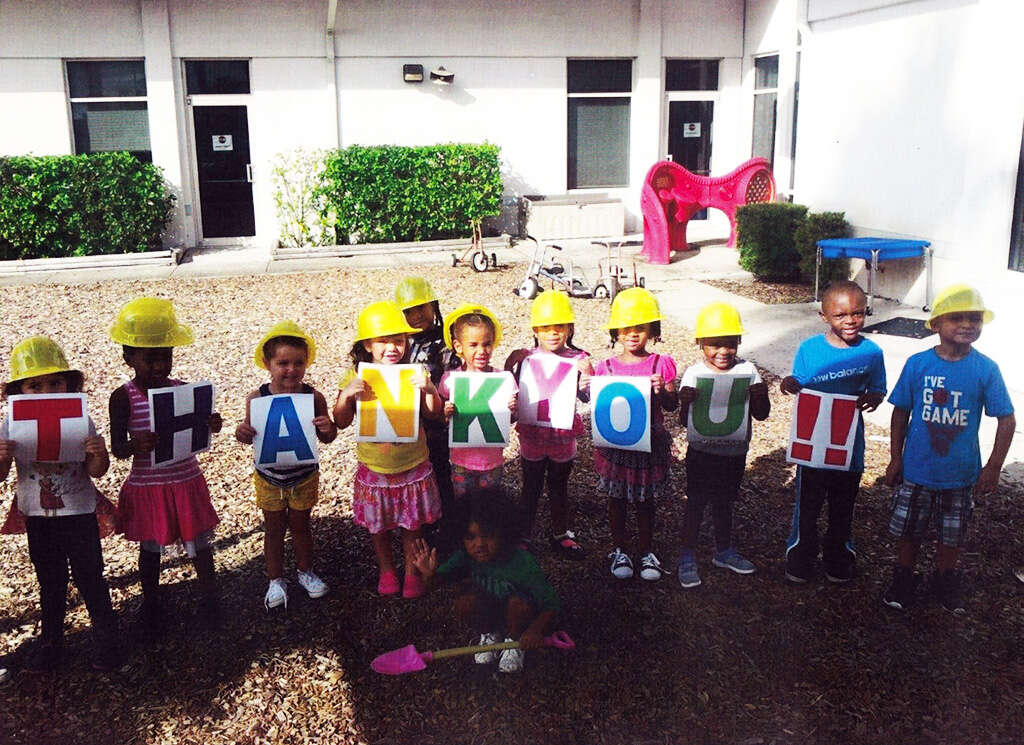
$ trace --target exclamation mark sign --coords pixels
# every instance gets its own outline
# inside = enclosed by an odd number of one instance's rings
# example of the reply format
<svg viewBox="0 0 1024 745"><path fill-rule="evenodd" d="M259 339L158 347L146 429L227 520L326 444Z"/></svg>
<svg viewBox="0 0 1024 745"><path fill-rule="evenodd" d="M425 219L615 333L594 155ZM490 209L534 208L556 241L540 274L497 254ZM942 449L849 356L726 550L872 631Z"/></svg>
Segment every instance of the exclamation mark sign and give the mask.
<svg viewBox="0 0 1024 745"><path fill-rule="evenodd" d="M826 465L845 466L849 452L845 447L847 437L856 414L856 401L847 399L834 399L832 402L830 428L830 441L831 445L840 447L830 447L826 449L824 461Z"/></svg>
<svg viewBox="0 0 1024 745"><path fill-rule="evenodd" d="M800 393L797 398L795 415L796 419L796 438L791 445L790 453L791 457L798 460L811 462L813 453L813 446L808 442L799 442L795 440L811 441L821 404L821 397L811 394Z"/></svg>

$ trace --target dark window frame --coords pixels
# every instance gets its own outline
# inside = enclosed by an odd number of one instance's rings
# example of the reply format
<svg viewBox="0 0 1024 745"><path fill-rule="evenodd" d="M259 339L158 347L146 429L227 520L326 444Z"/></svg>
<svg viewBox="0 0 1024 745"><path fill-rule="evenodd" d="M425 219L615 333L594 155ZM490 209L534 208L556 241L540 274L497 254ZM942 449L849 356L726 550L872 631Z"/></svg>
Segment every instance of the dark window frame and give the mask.
<svg viewBox="0 0 1024 745"><path fill-rule="evenodd" d="M145 60L138 58L66 58L62 60L71 139L72 152L76 154L89 154L112 151L90 148L89 137L91 133L82 117L93 107L100 110L115 111L118 104L125 105L125 110L146 111L146 137L148 148L139 150L120 149L130 153L141 161L152 162L152 146L148 118L148 93L145 76ZM99 66L106 64L123 65L134 63L140 65L134 82L142 84L129 94L102 90L104 79ZM87 70L89 65L94 66L92 71ZM91 95L96 93L109 95ZM84 90L82 84L87 86Z"/></svg>
<svg viewBox="0 0 1024 745"><path fill-rule="evenodd" d="M629 171L632 105L631 101L635 82L635 67L633 58L567 58L567 123L566 142L567 146L566 175L567 190L578 190L608 188L628 188L630 177ZM579 162L575 155L579 151L578 132L574 125L573 117L588 106L587 101L604 101L613 107L625 104L625 131L622 135L622 147L618 152L624 159L621 176L604 183L581 183ZM603 70L607 74L605 79L593 76ZM585 78L589 72L590 80Z"/></svg>

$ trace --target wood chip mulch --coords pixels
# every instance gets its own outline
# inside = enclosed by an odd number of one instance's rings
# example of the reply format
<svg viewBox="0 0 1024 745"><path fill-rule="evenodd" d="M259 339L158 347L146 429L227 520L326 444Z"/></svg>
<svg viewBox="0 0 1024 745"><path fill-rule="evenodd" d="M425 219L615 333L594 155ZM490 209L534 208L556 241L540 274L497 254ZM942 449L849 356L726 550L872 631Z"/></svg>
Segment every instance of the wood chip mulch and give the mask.
<svg viewBox="0 0 1024 745"><path fill-rule="evenodd" d="M703 279L702 282L720 289L767 304L784 304L805 303L814 302L813 285L796 282L774 282L751 279L745 280L715 279Z"/></svg>
<svg viewBox="0 0 1024 745"><path fill-rule="evenodd" d="M317 567L332 591L320 600L309 600L293 580L287 613L266 614L262 523L250 488L251 452L231 437L247 393L264 379L251 362L253 345L272 321L295 317L321 344L309 381L330 395L342 373L358 307L389 294L402 272L346 270L298 275L5 288L0 301L0 351L35 332L52 335L85 373L93 415L101 432L107 433L106 399L128 372L107 332L121 303L142 293L173 297L181 319L197 332L194 346L175 350L176 377L215 380L226 429L200 459L220 516L216 558L225 614L224 628L213 632L197 622L195 578L187 559L165 559L162 577L169 631L160 644L146 649L131 633L140 600L136 546L114 536L102 544L113 601L122 621L131 667L110 677L91 671L88 614L73 588L66 627L67 661L59 675L19 674L0 691L0 743L609 743L639 745L674 743L1019 743L1024 726L1023 594L1010 569L1024 559L1017 487L1006 487L979 503L964 560L967 615L954 618L921 591L919 608L900 614L879 602L895 555L887 530L890 492L880 482L887 459L886 432L868 426L867 465L855 523L859 577L844 587L820 579L792 588L783 579L783 552L791 521L793 468L784 461L791 405L771 375L773 412L767 423L755 423L745 480L735 509L734 544L759 567L753 577L711 567L712 538L708 515L698 556L704 585L684 592L670 573L659 582L613 580L604 554L611 550L605 498L597 492L589 437L583 437L570 489L576 528L588 558L578 563L559 561L546 547L546 505L541 507L538 556L564 601L560 625L574 637L578 650L530 652L523 675L504 675L464 658L436 662L420 673L390 678L372 673L369 662L382 652L415 642L420 651L465 645L472 636L451 621L449 591L412 601L377 598L375 565L366 532L352 523L350 497L356 458L349 430L324 449L320 501L314 512ZM530 342L527 303L511 294L520 272L435 268L421 268L449 309L464 299L485 302L505 324L505 339L497 357ZM9 654L39 632L38 589L23 536L0 539L0 653ZM672 494L657 506L656 551L669 571L675 569L685 486L683 433L669 415L673 437ZM607 356L606 303L579 300L576 343L599 357ZM688 333L667 323L661 351L675 356L681 370L697 358ZM118 461L97 486L114 499L128 468ZM518 496L520 478L514 442L507 452L506 487ZM12 495L13 475L0 493L4 512Z"/></svg>

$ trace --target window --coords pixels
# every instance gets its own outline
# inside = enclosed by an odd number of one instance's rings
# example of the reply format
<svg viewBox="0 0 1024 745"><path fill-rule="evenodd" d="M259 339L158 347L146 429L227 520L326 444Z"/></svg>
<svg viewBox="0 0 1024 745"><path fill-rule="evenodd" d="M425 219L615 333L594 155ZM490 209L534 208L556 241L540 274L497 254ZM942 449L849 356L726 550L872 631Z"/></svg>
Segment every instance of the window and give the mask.
<svg viewBox="0 0 1024 745"><path fill-rule="evenodd" d="M630 98L632 89L632 60L569 60L567 69L568 111L568 158L567 183L569 189L628 186Z"/></svg>
<svg viewBox="0 0 1024 745"><path fill-rule="evenodd" d="M76 154L127 150L142 161L151 162L152 157L149 133L144 62L140 60L112 61L66 61L66 71L74 137L74 149Z"/></svg>
<svg viewBox="0 0 1024 745"><path fill-rule="evenodd" d="M185 62L186 88L189 95L207 94L250 94L249 64L248 60L191 60Z"/></svg>
<svg viewBox="0 0 1024 745"><path fill-rule="evenodd" d="M666 68L665 91L718 91L719 60L693 59L682 60L666 60Z"/></svg>
<svg viewBox="0 0 1024 745"><path fill-rule="evenodd" d="M752 146L752 157L764 157L773 163L775 140L777 99L778 91L778 70L779 58L777 54L763 57L755 58L755 83Z"/></svg>
<svg viewBox="0 0 1024 745"><path fill-rule="evenodd" d="M1018 168L1016 192L1011 230L1011 237L1008 268L1017 271L1024 271L1024 138L1023 136Z"/></svg>

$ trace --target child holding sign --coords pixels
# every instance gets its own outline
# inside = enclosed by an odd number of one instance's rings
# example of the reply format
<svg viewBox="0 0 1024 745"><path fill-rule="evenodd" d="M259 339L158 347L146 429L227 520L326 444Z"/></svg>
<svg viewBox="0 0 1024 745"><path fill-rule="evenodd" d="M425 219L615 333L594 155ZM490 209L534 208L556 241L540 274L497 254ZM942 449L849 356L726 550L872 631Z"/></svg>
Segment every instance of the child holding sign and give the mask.
<svg viewBox="0 0 1024 745"><path fill-rule="evenodd" d="M523 395L525 379L530 378L526 394L531 404L524 408L521 394L517 427L522 457L523 479L522 494L525 535L530 538L546 474L552 532L550 543L553 550L564 558L582 560L584 551L569 528L568 482L577 450L576 439L584 430L582 419L575 411L575 399L589 401L589 379L593 369L588 354L572 344L575 319L568 296L558 291L546 291L537 296L532 303L530 314L535 346L532 350L522 349L514 351L505 362L504 369L513 372ZM564 387L571 389L569 418L563 428L553 427L553 396ZM550 364L552 356L572 364Z"/></svg>
<svg viewBox="0 0 1024 745"><path fill-rule="evenodd" d="M490 362L494 347L501 341L502 332L501 325L489 310L479 305L463 304L444 318L444 340L462 361L461 372L496 373ZM452 481L456 497L462 499L469 491L500 488L504 461L502 447L488 446L451 448ZM437 390L444 401L444 413L447 421L457 412L451 385L451 371L446 371ZM514 414L517 402L515 383L510 380L513 392L504 404ZM500 373L509 378L509 373Z"/></svg>
<svg viewBox="0 0 1024 745"><path fill-rule="evenodd" d="M732 543L732 505L737 497L744 473L751 432L750 417L763 421L771 413L767 388L754 365L736 356L743 331L739 312L727 303L711 303L698 313L695 335L704 360L687 368L682 378L679 396L681 404L680 421L688 427L688 443L686 456L687 496L683 527L683 546L678 565L678 580L683 589L701 585L695 555L696 545L705 508L711 504L716 550L712 565L741 574L754 573L755 566L735 550Z"/></svg>
<svg viewBox="0 0 1024 745"><path fill-rule="evenodd" d="M134 378L111 393L109 405L112 453L119 459L132 459L131 471L120 492L118 511L120 528L126 539L139 542L139 572L143 595L141 612L142 632L150 640L159 633L161 622L159 595L160 559L165 548L180 542L193 562L202 596L200 611L205 623L212 626L218 623L217 589L212 551L213 530L219 520L211 502L209 490L195 457L191 456L167 466L153 466L151 456L158 443L158 433L152 430L148 390L184 384L170 377L174 347L192 344L192 330L178 323L172 304L164 299L141 297L128 302L121 310L110 332L111 339L123 347L123 360L134 372ZM212 413L204 424L211 433L219 432L222 425L220 414Z"/></svg>
<svg viewBox="0 0 1024 745"><path fill-rule="evenodd" d="M422 535L422 526L436 522L441 513L438 491L430 461L423 427L418 427L416 438L408 442L358 441L357 447L358 466L354 484L353 507L354 521L369 530L379 569L378 594L396 595L400 588L391 545L391 531L400 530L405 562L405 575L401 594L407 598L420 597L424 591L423 581L413 562L413 545ZM396 365L405 363L408 352L408 335L417 332L405 320L400 309L390 301L374 302L360 312L357 324L357 336L349 356L356 368L343 379L333 410L333 418L339 428L344 429L355 421L358 402L366 403L390 392L367 383L358 368L361 364ZM409 380L426 416L442 417L442 405L434 384L423 368L419 367Z"/></svg>
<svg viewBox="0 0 1024 745"><path fill-rule="evenodd" d="M966 540L974 498L994 491L1016 427L1014 408L997 364L972 346L994 314L986 308L978 290L958 283L940 292L933 305L928 326L938 334L939 345L909 357L891 394L891 459L885 475L886 483L897 488L892 501L890 531L897 539L897 559L891 584L882 597L886 605L903 611L914 601L914 567L921 542L934 525L938 541L932 587L944 609L956 614L964 614L958 566L959 553ZM995 439L987 463L982 467L978 434L982 413L997 418Z"/></svg>
<svg viewBox="0 0 1024 745"><path fill-rule="evenodd" d="M615 548L610 555L612 575L620 580L633 577L633 561L623 549L628 545L626 526L627 503L635 506L638 532L637 545L643 580L653 581L660 579L662 574L660 562L652 550L654 513L654 502L666 480L670 454L670 437L664 425L662 412L674 410L678 404L675 390L676 364L671 357L650 352L646 345L660 340L662 318L656 298L645 288L629 288L619 293L612 304L609 321L604 327L610 332L612 344L622 343L622 354L597 363L594 376L622 376L641 377L649 381L652 396L650 452L606 447L594 447L594 467L599 476L599 488L609 495L609 521Z"/></svg>
<svg viewBox="0 0 1024 745"><path fill-rule="evenodd" d="M797 394L804 388L829 394L856 396L856 410L873 411L884 399L887 384L882 349L860 334L865 321L867 299L862 289L853 281L836 281L824 290L819 315L828 328L825 333L805 340L799 347L793 363L793 373L780 381L782 393ZM825 501L829 504L828 523L822 554L827 579L834 583L845 583L853 578L855 559L851 535L854 507L864 466L864 444L863 423L859 417L848 471L797 464L793 521L786 551L786 579L796 584L808 583L819 551L817 520Z"/></svg>
<svg viewBox="0 0 1024 745"><path fill-rule="evenodd" d="M80 416L86 419L79 452L64 454L59 442L64 434L59 418L49 433L45 431L43 419L37 417L33 458L13 438L14 423L6 417L0 426L0 480L5 479L15 458L17 463L16 514L23 519L30 555L40 587L41 635L33 650L25 652L22 666L31 670L54 670L59 664L62 654L69 564L77 588L86 604L95 633L97 653L93 665L98 669L112 670L120 667L122 658L116 620L104 575L97 511L98 501L111 504L101 497L91 479L103 476L109 468L109 458L104 439L97 435L93 421L80 405ZM4 387L4 396L75 393L82 390L83 374L70 368L62 351L51 339L39 336L21 341L11 352L11 377ZM52 451L38 461L48 434L58 440ZM46 403L46 399L33 399L32 404Z"/></svg>
<svg viewBox="0 0 1024 745"><path fill-rule="evenodd" d="M298 582L311 598L319 598L326 594L328 587L313 571L313 543L310 526L311 511L317 500L319 469L311 446L301 431L288 433L291 438L300 438L297 443L289 439L283 443L293 462L302 459L302 463L294 465L278 465L274 451L275 460L264 463L258 455L253 480L257 504L263 512L266 526L264 548L269 584L264 600L267 610L287 604L287 588L283 574L285 533L290 529L298 574ZM292 320L276 323L258 343L254 355L255 364L270 373L270 381L247 395L245 421L236 427L236 440L251 445L257 434L251 404L255 399L286 394L312 396L313 414L312 422L319 442L330 443L336 438L338 430L328 414L326 398L304 381L306 369L316 360L316 342ZM295 406L290 398L287 402L291 418L265 416L259 427L266 443L268 425L272 420L279 431L282 424L298 424ZM268 433L275 439L280 431Z"/></svg>

